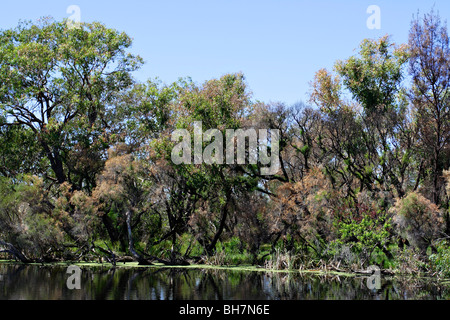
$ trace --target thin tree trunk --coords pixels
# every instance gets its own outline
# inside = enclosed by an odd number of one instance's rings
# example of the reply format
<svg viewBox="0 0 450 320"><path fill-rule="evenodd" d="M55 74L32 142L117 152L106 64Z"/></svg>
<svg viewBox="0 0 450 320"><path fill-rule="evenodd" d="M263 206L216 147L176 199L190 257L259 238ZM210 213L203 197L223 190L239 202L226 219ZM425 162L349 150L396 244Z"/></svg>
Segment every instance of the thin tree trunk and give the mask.
<svg viewBox="0 0 450 320"><path fill-rule="evenodd" d="M140 265L151 265L153 264L142 257L141 256L141 255L136 252L134 246L134 242L132 234L131 221L131 217L132 213L129 209L126 213L126 221L128 236L128 248L130 252L137 261L138 261Z"/></svg>
<svg viewBox="0 0 450 320"><path fill-rule="evenodd" d="M440 201L439 197L438 186L438 178L440 173L439 172L439 159L440 153L438 148L435 148L434 154L435 152L434 159L434 167L433 186L433 202L437 205L439 205L439 201Z"/></svg>
<svg viewBox="0 0 450 320"><path fill-rule="evenodd" d="M222 208L222 215L219 227L213 239L210 244L206 247L207 254L211 254L215 247L219 239L222 234L225 227L226 221L228 214L228 205L230 201L231 191L232 190L228 190L226 196L226 202Z"/></svg>

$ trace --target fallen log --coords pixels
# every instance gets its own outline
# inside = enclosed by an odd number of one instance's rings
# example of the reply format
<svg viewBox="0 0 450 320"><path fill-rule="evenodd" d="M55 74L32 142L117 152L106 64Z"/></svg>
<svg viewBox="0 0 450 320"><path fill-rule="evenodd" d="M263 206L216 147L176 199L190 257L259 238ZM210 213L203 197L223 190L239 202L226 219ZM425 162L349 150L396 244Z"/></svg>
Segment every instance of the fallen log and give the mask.
<svg viewBox="0 0 450 320"><path fill-rule="evenodd" d="M363 275L373 275L375 271L374 270L366 269L368 270L360 269L361 270L353 269L341 269L335 266L330 266L326 267L330 270L331 270L344 273L351 273ZM380 269L380 274L387 275L393 275L396 274L392 271L388 269Z"/></svg>
<svg viewBox="0 0 450 320"><path fill-rule="evenodd" d="M9 253L13 255L15 258L23 263L28 263L33 262L27 258L21 251L14 247L15 246L11 244L0 240L0 253L3 252Z"/></svg>

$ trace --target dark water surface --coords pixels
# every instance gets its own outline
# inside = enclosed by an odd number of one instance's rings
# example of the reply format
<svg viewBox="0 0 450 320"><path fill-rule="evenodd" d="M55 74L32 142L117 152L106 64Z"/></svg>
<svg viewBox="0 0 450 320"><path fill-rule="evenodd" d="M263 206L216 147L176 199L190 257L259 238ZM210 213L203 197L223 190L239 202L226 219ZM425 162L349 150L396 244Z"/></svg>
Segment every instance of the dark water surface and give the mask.
<svg viewBox="0 0 450 320"><path fill-rule="evenodd" d="M348 277L308 275L294 272L288 273L280 273L214 269L137 268L120 267L113 269L106 266L90 267L81 266L81 289L69 289L66 284L69 277L66 266L45 266L8 264L0 263L0 300L281 300L386 300L450 299L450 286L438 283L432 279L425 280L392 278L381 277L381 290L367 289L367 277Z"/></svg>

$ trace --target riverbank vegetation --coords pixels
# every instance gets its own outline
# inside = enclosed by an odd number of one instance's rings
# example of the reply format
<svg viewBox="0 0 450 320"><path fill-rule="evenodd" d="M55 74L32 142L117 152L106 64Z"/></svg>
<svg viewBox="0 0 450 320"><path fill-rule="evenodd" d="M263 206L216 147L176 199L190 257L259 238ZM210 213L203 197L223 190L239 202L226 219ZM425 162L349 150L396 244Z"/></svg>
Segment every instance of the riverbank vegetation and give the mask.
<svg viewBox="0 0 450 320"><path fill-rule="evenodd" d="M83 23L80 28L68 28L66 23L45 19L0 32L0 258L13 258L25 263L61 261L106 261L114 264L133 260L142 265L161 263L168 265L206 264L219 265L251 265L274 269L320 269L340 271L361 271L372 265L380 266L385 272L420 273L443 277L450 277L450 225L449 206L450 184L450 49L447 28L434 11L412 20L408 43L395 45L389 36L364 40L355 55L336 63L333 70L319 69L311 83L310 100L290 106L281 102L263 103L252 96L242 73L230 74L198 84L187 77L169 85L153 79L141 84L132 75L144 63L140 57L130 53L131 37L98 23ZM193 124L202 121L203 131L216 128L225 135L226 129L279 129L279 170L273 175L263 175L260 170L268 164L259 160L256 164L174 163L171 157L175 144L171 134L177 129L186 129L194 136ZM226 154L227 150L213 150L214 155ZM275 152L269 142L266 153ZM210 144L204 140L202 150Z"/></svg>

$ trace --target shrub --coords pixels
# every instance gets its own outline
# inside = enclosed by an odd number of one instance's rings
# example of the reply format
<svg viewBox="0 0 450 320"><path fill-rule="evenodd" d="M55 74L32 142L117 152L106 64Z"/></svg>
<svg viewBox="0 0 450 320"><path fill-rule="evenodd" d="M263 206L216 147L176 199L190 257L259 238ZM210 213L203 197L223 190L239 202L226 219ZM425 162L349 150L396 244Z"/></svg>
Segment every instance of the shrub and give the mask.
<svg viewBox="0 0 450 320"><path fill-rule="evenodd" d="M414 247L419 249L423 254L431 243L431 242L440 236L444 229L444 220L438 206L434 204L417 192L412 192L401 199L397 199L396 204L390 209L394 216L393 219L395 225L400 236L407 240Z"/></svg>
<svg viewBox="0 0 450 320"><path fill-rule="evenodd" d="M392 219L388 215L380 204L383 198L371 193L365 192L361 192L357 194L356 201L352 199L342 199L338 205L333 209L334 223L336 231L336 238L330 244L327 249L327 254L334 262L341 263L348 266L355 265L360 268L367 264L371 264L375 263L375 255L377 259L377 264L385 262L380 260L386 259L386 253L390 255L387 248L391 238Z"/></svg>
<svg viewBox="0 0 450 320"><path fill-rule="evenodd" d="M4 178L0 179L0 239L12 244L27 257L31 259L37 258L52 259L55 253L62 250L63 234L59 221L52 216L51 204L48 193L45 191L43 180L35 176L25 175L15 181L11 179Z"/></svg>
<svg viewBox="0 0 450 320"><path fill-rule="evenodd" d="M436 244L436 253L432 254L429 259L430 261L430 266L433 271L438 272L441 276L446 277L450 277L450 247L448 241L441 241Z"/></svg>
<svg viewBox="0 0 450 320"><path fill-rule="evenodd" d="M391 226L391 219L387 219L384 215L376 218L372 218L369 216L365 216L359 221L355 220L348 222L340 222L338 225L338 233L340 237L334 241L339 246L349 246L349 247L354 255L359 258L361 266L367 263L373 263L372 256L375 250L385 247L389 241L390 234L389 230Z"/></svg>
<svg viewBox="0 0 450 320"><path fill-rule="evenodd" d="M406 248L402 249L397 248L394 252L395 256L395 266L394 268L395 272L406 275L418 275L427 268L427 264L421 260L421 256L420 252L417 248L411 247Z"/></svg>
<svg viewBox="0 0 450 320"><path fill-rule="evenodd" d="M338 222L338 233L341 237L336 241L343 243L354 242L354 248L359 251L364 248L373 249L376 247L386 245L389 239L389 230L391 226L391 219L387 219L384 215L376 218L372 218L369 216L365 216L360 221L356 220L353 220L349 222Z"/></svg>
<svg viewBox="0 0 450 320"><path fill-rule="evenodd" d="M26 244L26 252L33 257L39 257L50 258L50 253L61 252L63 240L63 233L59 223L45 214L28 214L24 220L25 233L23 233L19 236L22 246Z"/></svg>

